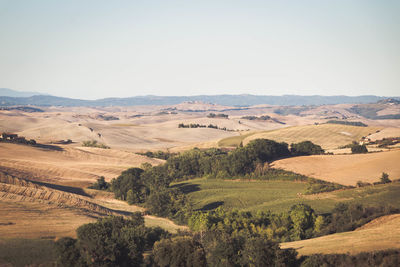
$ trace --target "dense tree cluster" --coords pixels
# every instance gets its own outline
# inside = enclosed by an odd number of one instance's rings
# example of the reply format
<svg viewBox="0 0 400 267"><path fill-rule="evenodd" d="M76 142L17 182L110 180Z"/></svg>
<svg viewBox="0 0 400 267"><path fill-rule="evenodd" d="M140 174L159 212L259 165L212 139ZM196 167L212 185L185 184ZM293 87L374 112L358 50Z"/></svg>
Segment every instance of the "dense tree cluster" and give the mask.
<svg viewBox="0 0 400 267"><path fill-rule="evenodd" d="M321 235L323 235L340 232L351 231L377 218L382 216L399 212L400 210L394 208L390 206L372 207L354 203L352 204L338 203L335 207L331 214L325 216L325 225L321 231Z"/></svg>
<svg viewBox="0 0 400 267"><path fill-rule="evenodd" d="M353 154L368 153L368 149L367 149L366 145L363 145L355 144L351 146L351 151Z"/></svg>
<svg viewBox="0 0 400 267"><path fill-rule="evenodd" d="M213 212L194 214L197 229L191 233L179 232L173 236L160 228L148 228L144 226L144 219L140 213L134 213L130 220L122 217L110 217L100 219L96 222L83 225L77 229L77 239L69 238L61 238L55 243L58 256L57 266L150 266L156 267L179 266L309 266L397 266L400 262L399 251L392 250L351 255L340 254L324 255L319 254L298 258L295 249L280 249L278 241L283 240L270 235L271 231L269 227L273 227L277 234L289 233L289 240L295 240L323 228L324 224L321 216L317 217L312 209L308 205L299 204L292 207L287 213L279 215L260 212L255 215L247 212L232 211L228 212L218 209ZM342 215L348 217L354 216L352 212ZM343 212L343 207L337 207Z"/></svg>
<svg viewBox="0 0 400 267"><path fill-rule="evenodd" d="M185 195L178 188L169 186L171 182L181 181L197 177L222 178L243 178L272 179L277 176L285 177L289 180L301 180L308 181L307 177L269 168L268 162L281 158L304 153L321 153L320 147L308 142L303 142L299 144L293 144L294 152L289 151L287 144L265 139L257 139L249 142L246 146L238 148L230 152L215 148L206 150L195 149L176 155L168 157L164 164L152 167L149 163L139 168L132 168L125 171L118 177L111 182L111 189L114 193L116 198L125 200L132 204L136 203L145 205L151 213L172 218L180 222L186 222L185 216L191 209ZM315 180L310 192L327 191L342 188L329 183L319 182Z"/></svg>
<svg viewBox="0 0 400 267"><path fill-rule="evenodd" d="M220 207L215 210L206 212L199 211L193 212L188 221L188 225L194 231L221 231L233 235L237 234L251 236L256 236L279 242L298 240L309 238L318 234L321 229L321 226L318 217L315 212L310 206L303 204L298 204L293 206L289 211L278 214L274 214L269 212L259 212L255 213L234 210L230 211L225 211Z"/></svg>
<svg viewBox="0 0 400 267"><path fill-rule="evenodd" d="M351 121L335 120L330 120L325 123L331 124L335 124L348 125L353 126L365 127L369 126L363 123L364 122L356 121Z"/></svg>
<svg viewBox="0 0 400 267"><path fill-rule="evenodd" d="M226 118L230 117L226 114L221 114L223 113L217 114L213 113L209 113L207 116L209 118Z"/></svg>
<svg viewBox="0 0 400 267"><path fill-rule="evenodd" d="M178 128L209 128L221 130L226 131L235 131L231 129L227 129L226 127L219 127L218 125L208 124L210 125L194 124L195 123L188 124L180 123L179 125L178 123Z"/></svg>
<svg viewBox="0 0 400 267"><path fill-rule="evenodd" d="M301 267L328 266L343 267L353 266L354 267L377 266L384 267L400 266L400 250L385 250L383 251L364 252L355 255L343 254L317 254L311 255L307 257L303 257L303 260L300 266Z"/></svg>
<svg viewBox="0 0 400 267"><path fill-rule="evenodd" d="M325 151L321 148L321 146L314 144L310 141L305 141L295 144L291 144L290 150L291 150L292 155L298 156L307 155L315 155L324 154Z"/></svg>
<svg viewBox="0 0 400 267"><path fill-rule="evenodd" d="M148 228L144 226L144 219L140 213L134 213L131 219L125 219L122 217L109 217L100 219L96 222L83 225L77 229L77 239L69 238L61 238L56 243L56 247L58 254L58 266L139 266L143 261L143 252L152 248L154 243L162 238L166 238L170 235L160 228Z"/></svg>
<svg viewBox="0 0 400 267"><path fill-rule="evenodd" d="M153 152L151 151L147 151L143 153L137 153L137 154L146 156L152 158L156 158L166 160L171 157L177 155L177 153L175 153L160 151Z"/></svg>
<svg viewBox="0 0 400 267"><path fill-rule="evenodd" d="M88 188L99 190L108 190L110 188L110 184L105 181L105 177L104 176L100 176L102 177L99 177L95 183Z"/></svg>
<svg viewBox="0 0 400 267"><path fill-rule="evenodd" d="M263 115L259 117L255 116L245 116L241 117L241 119L252 120L270 120L271 118L271 117L267 115Z"/></svg>

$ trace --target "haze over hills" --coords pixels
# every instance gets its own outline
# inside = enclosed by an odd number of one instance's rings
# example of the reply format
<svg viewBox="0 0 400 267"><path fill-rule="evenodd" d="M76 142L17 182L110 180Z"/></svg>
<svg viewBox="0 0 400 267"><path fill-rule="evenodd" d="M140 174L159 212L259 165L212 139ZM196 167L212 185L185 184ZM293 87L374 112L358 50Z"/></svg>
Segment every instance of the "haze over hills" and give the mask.
<svg viewBox="0 0 400 267"><path fill-rule="evenodd" d="M23 105L50 106L103 106L126 106L149 105L173 105L189 101L198 101L230 106L247 106L263 104L278 105L313 105L336 104L344 104L351 103L355 104L372 103L389 98L385 97L371 95L355 96L346 96L342 95L336 96L327 96L315 95L311 96L295 95L284 95L280 96L243 94L239 95L207 95L185 96L155 96L151 95L130 97L126 98L107 98L95 100L86 100L69 98L46 95L37 95L31 92L21 92L8 89L0 89L0 106ZM400 99L398 96L393 98Z"/></svg>
<svg viewBox="0 0 400 267"><path fill-rule="evenodd" d="M28 97L36 95L48 95L46 94L45 94L37 92L19 91L6 88L0 88L0 96L17 97Z"/></svg>

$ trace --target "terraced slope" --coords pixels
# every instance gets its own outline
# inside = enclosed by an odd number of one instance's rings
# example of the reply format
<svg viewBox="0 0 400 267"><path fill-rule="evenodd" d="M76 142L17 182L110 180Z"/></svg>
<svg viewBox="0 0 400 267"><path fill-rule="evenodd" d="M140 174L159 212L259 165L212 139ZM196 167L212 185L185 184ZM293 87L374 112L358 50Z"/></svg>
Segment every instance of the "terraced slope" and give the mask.
<svg viewBox="0 0 400 267"><path fill-rule="evenodd" d="M76 236L75 230L83 224L91 222L100 217L111 215L122 216L128 216L133 212L138 211L142 211L145 209L135 206L131 206L124 202L113 198L113 194L108 192L100 192L84 196L55 189L29 181L8 175L0 172L0 236L10 238L52 238L66 236ZM175 232L179 229L186 229L186 227L178 226L168 219L160 218L153 216L145 216L146 225L151 226L159 226L171 232Z"/></svg>

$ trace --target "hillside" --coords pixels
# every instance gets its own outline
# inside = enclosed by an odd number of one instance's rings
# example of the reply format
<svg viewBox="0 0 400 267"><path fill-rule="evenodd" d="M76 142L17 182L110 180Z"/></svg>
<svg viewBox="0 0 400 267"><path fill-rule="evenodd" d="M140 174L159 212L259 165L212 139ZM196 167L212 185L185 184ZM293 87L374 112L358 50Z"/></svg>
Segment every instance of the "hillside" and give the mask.
<svg viewBox="0 0 400 267"><path fill-rule="evenodd" d="M228 180L198 178L178 183L174 186L180 187L187 195L192 202L195 209L209 210L221 206L228 209L236 209L256 212L257 210L280 212L289 210L292 205L302 203L310 205L317 213L327 213L331 212L335 205L340 202L359 203L369 206L383 206L389 203L394 207L400 208L400 183L394 183L335 191L331 192L308 195L304 194L308 186L306 182L275 180L266 181L258 180Z"/></svg>
<svg viewBox="0 0 400 267"><path fill-rule="evenodd" d="M334 234L311 239L285 243L281 243L281 248L294 248L298 251L300 255L307 255L319 253L327 254L340 253L349 253L354 254L362 252L390 249L400 249L400 214L394 214L378 218L366 225L354 231Z"/></svg>
<svg viewBox="0 0 400 267"><path fill-rule="evenodd" d="M280 96L256 95L244 94L246 95L208 95L186 96L140 96L125 98L109 98L94 100L83 100L52 96L26 94L30 97L12 97L8 95L14 95L7 92L6 96L0 96L0 101L1 105L27 105L50 106L89 106L93 107L100 106L127 106L150 105L175 105L183 102L192 101L199 101L230 106L247 106L263 104L280 105L288 106L293 105L315 105L332 104L355 103L373 103L387 98L382 97L365 95L366 96L317 96L286 95Z"/></svg>
<svg viewBox="0 0 400 267"><path fill-rule="evenodd" d="M366 136L382 129L382 127L363 127L334 124L322 124L320 125L311 125L287 127L281 129L248 133L238 136L223 139L219 141L219 146L237 146L242 141L244 145L252 140L262 138L274 140L280 142L285 142L289 144L309 140L325 149L334 149L339 147L361 139L361 137Z"/></svg>
<svg viewBox="0 0 400 267"><path fill-rule="evenodd" d="M56 189L43 185L41 185L0 172L0 204L2 208L0 210L0 236L3 238L40 238L53 239L57 237L68 236L76 236L75 231L80 225L94 221L100 217L112 215L121 216L129 215L132 212L144 210L136 206L130 206L125 202L114 199L113 194L105 192L98 192L94 190L87 192L83 191L78 194L63 191L64 188ZM151 226L159 226L171 232L175 232L179 229L186 229L185 227L179 226L167 219L146 215L145 218L146 225Z"/></svg>
<svg viewBox="0 0 400 267"><path fill-rule="evenodd" d="M359 181L367 182L371 183L379 181L382 172L388 173L391 179L396 179L400 178L400 150L392 150L392 151L363 154L335 155L319 155L296 157L284 159L273 162L271 166L291 171L319 179L342 184L345 185L355 185Z"/></svg>

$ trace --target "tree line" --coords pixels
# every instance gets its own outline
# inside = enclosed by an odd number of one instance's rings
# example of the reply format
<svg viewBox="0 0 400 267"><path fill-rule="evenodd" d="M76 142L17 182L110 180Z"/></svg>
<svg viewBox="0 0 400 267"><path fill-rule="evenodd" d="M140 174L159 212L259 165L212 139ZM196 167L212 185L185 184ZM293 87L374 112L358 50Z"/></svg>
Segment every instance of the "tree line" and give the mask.
<svg viewBox="0 0 400 267"><path fill-rule="evenodd" d="M100 267L123 266L164 267L197 266L201 267L212 266L288 266L292 267L321 266L398 266L400 262L400 250L377 251L353 255L343 254L331 254L327 255L317 254L307 256L297 257L297 252L293 249L281 249L277 242L258 234L250 234L243 231L228 231L221 227L211 230L192 232L179 232L175 234L171 234L157 227L153 228L145 227L143 216L139 213L133 213L131 218L113 217L101 218L96 222L83 225L77 229L77 238L64 237L56 241L55 245L57 256L57 266L76 266L80 267L93 266ZM290 211L295 219L298 212L297 208ZM300 228L304 222L294 219ZM257 215L261 218L265 215Z"/></svg>

